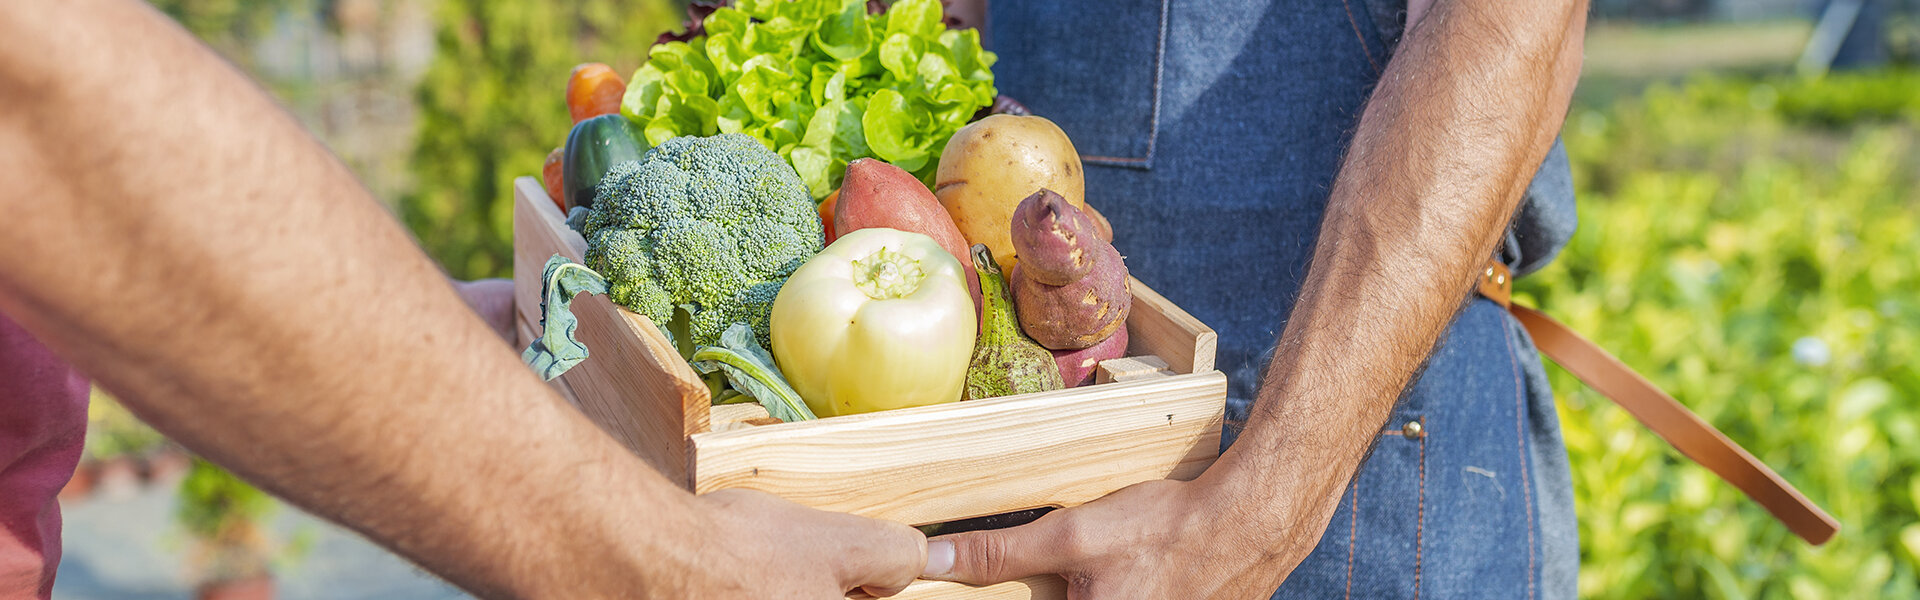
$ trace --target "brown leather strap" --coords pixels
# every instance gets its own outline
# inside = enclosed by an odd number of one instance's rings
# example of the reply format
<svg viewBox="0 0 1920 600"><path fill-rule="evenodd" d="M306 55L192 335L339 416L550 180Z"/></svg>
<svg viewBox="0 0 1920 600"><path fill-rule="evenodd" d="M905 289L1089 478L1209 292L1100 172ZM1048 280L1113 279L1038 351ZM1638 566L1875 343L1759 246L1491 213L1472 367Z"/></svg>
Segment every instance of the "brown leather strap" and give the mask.
<svg viewBox="0 0 1920 600"><path fill-rule="evenodd" d="M1481 294L1508 308L1526 329L1540 351L1595 390L1621 406L1642 423L1684 454L1743 491L1779 519L1795 534L1816 546L1834 537L1840 524L1758 459L1612 355L1540 311L1510 303L1511 276L1504 265L1495 263L1484 271L1480 286Z"/></svg>
<svg viewBox="0 0 1920 600"><path fill-rule="evenodd" d="M1510 302L1512 279L1507 267L1496 260L1484 268L1479 280L1478 293L1504 307L1510 307Z"/></svg>

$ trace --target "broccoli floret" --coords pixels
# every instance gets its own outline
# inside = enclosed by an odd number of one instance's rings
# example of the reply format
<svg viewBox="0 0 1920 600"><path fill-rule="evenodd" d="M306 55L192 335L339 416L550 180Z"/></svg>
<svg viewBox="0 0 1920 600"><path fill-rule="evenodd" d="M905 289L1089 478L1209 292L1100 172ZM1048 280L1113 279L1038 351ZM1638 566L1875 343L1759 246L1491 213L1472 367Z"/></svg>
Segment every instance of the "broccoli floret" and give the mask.
<svg viewBox="0 0 1920 600"><path fill-rule="evenodd" d="M749 324L762 345L770 345L769 316L773 299L789 274L822 249L823 231L809 190L786 161L748 135L726 134L710 137L678 137L653 148L641 161L618 164L603 178L581 230L588 242L585 263L608 279L611 300L664 326L678 305L690 310L693 343L700 345L718 344L722 333L733 323Z"/></svg>

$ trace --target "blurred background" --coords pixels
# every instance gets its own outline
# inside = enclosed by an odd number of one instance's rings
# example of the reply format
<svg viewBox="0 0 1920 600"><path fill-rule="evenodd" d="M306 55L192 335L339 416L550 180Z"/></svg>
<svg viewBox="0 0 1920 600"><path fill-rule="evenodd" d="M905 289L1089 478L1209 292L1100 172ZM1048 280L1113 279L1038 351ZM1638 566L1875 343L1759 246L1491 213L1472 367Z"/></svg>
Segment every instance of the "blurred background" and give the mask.
<svg viewBox="0 0 1920 600"><path fill-rule="evenodd" d="M1839 538L1822 548L1807 547L1734 489L1686 460L1616 407L1551 366L1573 467L1580 520L1583 598L1920 598L1920 315L1920 155L1914 152L1920 120L1920 0L1594 0L1586 69L1564 132L1580 195L1581 228L1555 264L1518 283L1519 295L1591 336L1750 449L1845 523ZM630 74L658 32L678 27L683 8L676 0L153 0L154 4L256 78L355 170L455 277L510 276L510 179L537 173L569 129L563 89L572 65L595 60ZM67 551L54 595L74 599L167 599L270 590L282 598L449 598L460 593L353 535L280 504L212 466L193 459L96 392L84 465L64 495Z"/></svg>

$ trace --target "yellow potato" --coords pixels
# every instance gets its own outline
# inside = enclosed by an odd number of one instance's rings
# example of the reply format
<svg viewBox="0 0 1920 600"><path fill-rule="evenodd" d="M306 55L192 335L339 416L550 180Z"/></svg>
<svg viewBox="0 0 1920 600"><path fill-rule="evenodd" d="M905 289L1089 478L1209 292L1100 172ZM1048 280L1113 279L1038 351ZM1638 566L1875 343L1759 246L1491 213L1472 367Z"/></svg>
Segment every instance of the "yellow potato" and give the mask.
<svg viewBox="0 0 1920 600"><path fill-rule="evenodd" d="M1085 209L1083 172L1080 158L1066 134L1050 120L1035 116L993 115L962 128L946 144L937 169L935 194L969 243L986 244L1004 271L1010 272L1019 259L1011 242L1010 219L1019 202L1041 188L1051 189L1077 208Z"/></svg>

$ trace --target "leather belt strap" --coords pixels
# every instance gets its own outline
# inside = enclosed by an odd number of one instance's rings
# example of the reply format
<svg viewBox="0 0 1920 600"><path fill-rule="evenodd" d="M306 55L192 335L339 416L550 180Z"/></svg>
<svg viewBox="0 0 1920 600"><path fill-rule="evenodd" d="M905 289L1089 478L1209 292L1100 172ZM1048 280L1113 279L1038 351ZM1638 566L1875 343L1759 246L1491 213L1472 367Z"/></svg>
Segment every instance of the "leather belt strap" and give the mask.
<svg viewBox="0 0 1920 600"><path fill-rule="evenodd" d="M1541 352L1603 396L1611 399L1682 453L1730 483L1772 513L1796 535L1817 546L1836 535L1839 523L1758 459L1621 361L1559 322L1534 309L1514 304L1510 300L1512 279L1506 267L1496 261L1483 271L1479 290L1482 295L1507 308L1526 329Z"/></svg>

